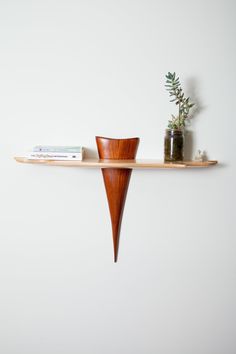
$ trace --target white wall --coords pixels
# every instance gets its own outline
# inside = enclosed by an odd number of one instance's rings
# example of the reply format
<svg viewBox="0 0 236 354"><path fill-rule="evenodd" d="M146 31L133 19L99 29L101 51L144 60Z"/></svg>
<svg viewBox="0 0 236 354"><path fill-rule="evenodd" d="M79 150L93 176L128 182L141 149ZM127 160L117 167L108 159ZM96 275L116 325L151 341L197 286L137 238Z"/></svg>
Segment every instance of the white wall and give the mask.
<svg viewBox="0 0 236 354"><path fill-rule="evenodd" d="M0 354L232 354L236 352L235 327L236 266L235 219L235 128L235 59L235 2L228 0L217 1L91 0L0 0L0 152L1 174L0 197ZM13 155L38 144L82 144L95 153L95 135L115 137L141 136L138 158L163 158L163 136L168 118L175 110L164 89L164 76L167 71L177 71L183 86L199 107L191 126L195 148L206 149L210 159L218 159L221 164L216 168L181 171L133 171L123 219L118 264L113 264L111 229L101 171L17 164L13 159Z"/></svg>

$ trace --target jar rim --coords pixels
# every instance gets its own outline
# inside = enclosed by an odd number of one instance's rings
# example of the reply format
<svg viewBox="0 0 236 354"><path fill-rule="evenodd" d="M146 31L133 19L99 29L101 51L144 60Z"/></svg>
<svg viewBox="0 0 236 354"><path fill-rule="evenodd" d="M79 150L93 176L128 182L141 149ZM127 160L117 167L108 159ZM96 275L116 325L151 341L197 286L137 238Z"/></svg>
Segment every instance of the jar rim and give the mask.
<svg viewBox="0 0 236 354"><path fill-rule="evenodd" d="M184 129L166 129L166 135L172 136L176 135L177 136L184 136Z"/></svg>

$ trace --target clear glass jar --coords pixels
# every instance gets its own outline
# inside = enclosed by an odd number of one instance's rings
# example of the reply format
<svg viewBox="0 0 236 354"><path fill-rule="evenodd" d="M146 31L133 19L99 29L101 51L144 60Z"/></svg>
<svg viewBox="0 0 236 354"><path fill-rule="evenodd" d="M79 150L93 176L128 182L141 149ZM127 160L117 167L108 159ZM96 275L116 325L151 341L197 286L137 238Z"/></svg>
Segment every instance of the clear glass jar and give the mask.
<svg viewBox="0 0 236 354"><path fill-rule="evenodd" d="M174 162L183 161L184 159L184 130L180 129L166 129L164 144L164 161L167 162Z"/></svg>

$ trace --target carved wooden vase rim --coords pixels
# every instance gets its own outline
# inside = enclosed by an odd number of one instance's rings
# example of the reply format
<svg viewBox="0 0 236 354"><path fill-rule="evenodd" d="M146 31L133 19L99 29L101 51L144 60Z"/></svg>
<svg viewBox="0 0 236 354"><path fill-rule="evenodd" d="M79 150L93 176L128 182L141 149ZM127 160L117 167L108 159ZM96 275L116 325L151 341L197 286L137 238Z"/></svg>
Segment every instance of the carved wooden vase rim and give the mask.
<svg viewBox="0 0 236 354"><path fill-rule="evenodd" d="M129 140L138 139L139 141L139 137L135 137L123 138L113 138L101 136L96 136L96 140L97 138L99 139L114 140Z"/></svg>

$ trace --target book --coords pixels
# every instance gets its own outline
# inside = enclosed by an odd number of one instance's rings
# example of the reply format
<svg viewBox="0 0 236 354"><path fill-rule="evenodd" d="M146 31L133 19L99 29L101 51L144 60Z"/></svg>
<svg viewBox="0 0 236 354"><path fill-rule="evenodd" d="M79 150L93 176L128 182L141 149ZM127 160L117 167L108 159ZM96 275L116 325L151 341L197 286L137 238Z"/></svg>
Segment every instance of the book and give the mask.
<svg viewBox="0 0 236 354"><path fill-rule="evenodd" d="M78 153L56 152L29 152L27 156L28 159L39 160L68 160L72 161L73 160L82 161L83 159L83 155L82 153Z"/></svg>
<svg viewBox="0 0 236 354"><path fill-rule="evenodd" d="M48 152L52 153L56 152L69 153L83 153L84 148L81 146L56 146L42 145L38 145L33 148L33 152Z"/></svg>

